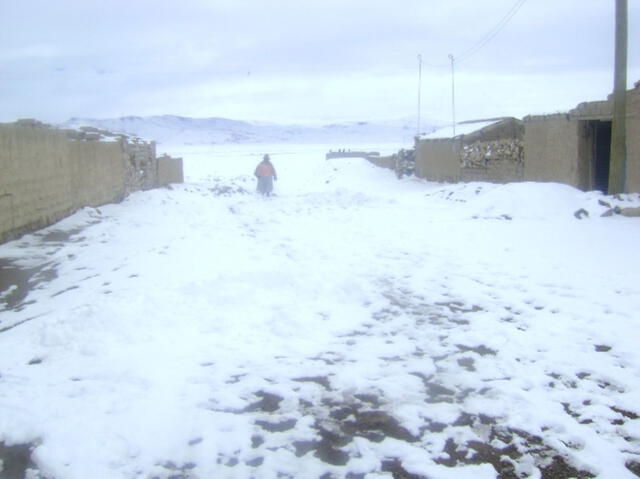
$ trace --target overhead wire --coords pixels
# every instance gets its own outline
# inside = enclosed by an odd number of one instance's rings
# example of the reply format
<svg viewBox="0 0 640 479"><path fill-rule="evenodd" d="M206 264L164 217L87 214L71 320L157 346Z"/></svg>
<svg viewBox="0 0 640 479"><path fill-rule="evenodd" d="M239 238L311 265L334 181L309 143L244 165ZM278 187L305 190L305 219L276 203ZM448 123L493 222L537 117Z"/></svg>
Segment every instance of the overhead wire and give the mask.
<svg viewBox="0 0 640 479"><path fill-rule="evenodd" d="M502 30L517 13L527 0L517 0L516 2L500 21L482 38L468 49L454 58L457 64L464 61L474 55L486 45Z"/></svg>

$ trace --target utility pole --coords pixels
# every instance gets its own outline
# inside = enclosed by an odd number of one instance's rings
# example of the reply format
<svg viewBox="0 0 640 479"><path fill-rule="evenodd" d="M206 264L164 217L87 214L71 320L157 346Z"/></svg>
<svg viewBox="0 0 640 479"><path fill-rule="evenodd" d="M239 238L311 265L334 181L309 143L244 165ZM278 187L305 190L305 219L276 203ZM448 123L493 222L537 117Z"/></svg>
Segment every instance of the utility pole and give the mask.
<svg viewBox="0 0 640 479"><path fill-rule="evenodd" d="M626 180L626 90L627 66L627 35L628 25L627 0L615 0L615 62L613 104L613 115L611 149L610 168L608 194L618 194L625 192Z"/></svg>
<svg viewBox="0 0 640 479"><path fill-rule="evenodd" d="M417 55L419 67L418 95L418 108L417 125L417 129L416 138L419 138L421 131L421 76L422 64L422 60L421 54Z"/></svg>
<svg viewBox="0 0 640 479"><path fill-rule="evenodd" d="M451 66L452 98L452 113L453 121L452 125L453 129L453 136L456 137L456 129L455 106L455 93L454 70L454 58L452 54L449 54L448 56L451 62Z"/></svg>

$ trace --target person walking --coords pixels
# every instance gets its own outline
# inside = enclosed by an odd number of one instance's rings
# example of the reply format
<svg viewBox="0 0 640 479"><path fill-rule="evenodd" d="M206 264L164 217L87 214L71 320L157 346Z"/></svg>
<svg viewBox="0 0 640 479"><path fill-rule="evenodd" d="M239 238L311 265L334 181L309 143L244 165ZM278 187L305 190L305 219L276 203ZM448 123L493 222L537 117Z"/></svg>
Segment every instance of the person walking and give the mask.
<svg viewBox="0 0 640 479"><path fill-rule="evenodd" d="M273 180L277 181L277 174L268 154L265 154L262 161L256 167L254 174L257 178L257 192L269 197L273 189Z"/></svg>

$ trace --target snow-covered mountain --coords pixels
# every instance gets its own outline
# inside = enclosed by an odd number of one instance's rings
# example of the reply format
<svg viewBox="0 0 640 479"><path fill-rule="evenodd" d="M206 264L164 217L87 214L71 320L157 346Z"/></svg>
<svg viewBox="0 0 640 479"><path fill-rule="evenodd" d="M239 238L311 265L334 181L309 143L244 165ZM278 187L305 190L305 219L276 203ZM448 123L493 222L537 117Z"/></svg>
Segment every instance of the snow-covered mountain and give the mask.
<svg viewBox="0 0 640 479"><path fill-rule="evenodd" d="M415 132L415 122L409 119L379 122L351 122L330 124L319 126L283 125L267 123L240 121L222 118L194 118L169 115L143 117L132 116L110 119L72 118L60 126L67 128L78 128L84 126L94 127L117 133L122 133L156 141L161 144L203 144L264 143L317 143L334 142L338 140L342 143L368 143L372 142L383 143L412 143ZM427 126L426 132L434 129Z"/></svg>

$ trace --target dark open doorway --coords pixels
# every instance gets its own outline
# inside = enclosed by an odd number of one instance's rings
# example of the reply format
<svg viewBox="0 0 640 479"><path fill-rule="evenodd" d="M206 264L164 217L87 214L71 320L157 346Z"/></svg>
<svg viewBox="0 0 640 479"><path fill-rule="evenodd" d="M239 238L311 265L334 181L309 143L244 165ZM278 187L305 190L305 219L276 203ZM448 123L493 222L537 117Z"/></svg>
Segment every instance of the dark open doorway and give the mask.
<svg viewBox="0 0 640 479"><path fill-rule="evenodd" d="M594 189L599 190L606 194L608 193L610 159L611 141L612 121L593 121L593 185Z"/></svg>

